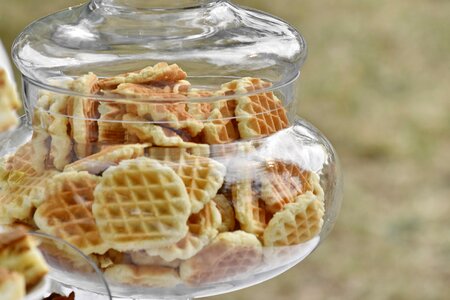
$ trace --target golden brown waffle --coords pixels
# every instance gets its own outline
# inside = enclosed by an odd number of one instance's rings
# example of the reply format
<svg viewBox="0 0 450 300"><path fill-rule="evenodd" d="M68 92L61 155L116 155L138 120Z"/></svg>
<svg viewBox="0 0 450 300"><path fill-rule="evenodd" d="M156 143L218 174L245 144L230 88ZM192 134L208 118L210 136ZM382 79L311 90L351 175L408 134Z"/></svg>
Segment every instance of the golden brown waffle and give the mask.
<svg viewBox="0 0 450 300"><path fill-rule="evenodd" d="M324 207L322 202L310 192L307 192L297 197L296 202L285 205L282 210L273 216L264 232L264 245L267 247L296 245L307 241L319 234L323 223Z"/></svg>
<svg viewBox="0 0 450 300"><path fill-rule="evenodd" d="M0 68L0 132L6 131L12 128L18 124L18 117L16 111L18 109L22 106L18 96L16 89L13 85L8 79L6 71L2 68Z"/></svg>
<svg viewBox="0 0 450 300"><path fill-rule="evenodd" d="M101 237L92 213L92 204L94 200L93 192L100 179L86 172L65 172L55 176L49 183L45 195L45 201L37 209L34 215L34 219L37 226L44 232L58 237L73 245L85 254L97 253L102 254L108 250L109 246Z"/></svg>
<svg viewBox="0 0 450 300"><path fill-rule="evenodd" d="M148 120L152 120L156 124L175 129L186 129L192 137L196 136L203 130L203 122L195 119L187 110L187 97L181 94L171 93L155 93L153 89L138 85L127 84L124 88L115 90L114 93L138 100L134 101L127 101L126 106L127 112Z"/></svg>
<svg viewBox="0 0 450 300"><path fill-rule="evenodd" d="M4 268L0 268L0 291L1 299L8 300L23 300L26 293L25 280L24 276L16 272L10 271Z"/></svg>
<svg viewBox="0 0 450 300"><path fill-rule="evenodd" d="M98 126L96 121L99 117L98 107L99 101L79 96L73 96L68 98L67 113L69 116L72 137L75 143L74 149L78 158L83 158L94 153L98 139ZM100 90L97 84L98 80L96 74L90 73L76 79L72 84L71 88L75 92L86 95L94 94Z"/></svg>
<svg viewBox="0 0 450 300"><path fill-rule="evenodd" d="M313 191L313 187L309 181L310 176L310 172L302 169L294 163L287 163L280 161L271 160L266 162L265 167L265 171L261 177L261 199L265 202L267 210L272 213L275 213L281 210L286 204L294 202L297 196L309 191Z"/></svg>
<svg viewBox="0 0 450 300"><path fill-rule="evenodd" d="M168 148L155 148L149 150L149 156L156 159L163 160L181 177L185 185L190 198L192 211L194 213L198 213L216 194L219 189L222 185L226 171L226 169L223 165L216 161L208 158L188 154L182 151L177 152Z"/></svg>
<svg viewBox="0 0 450 300"><path fill-rule="evenodd" d="M30 175L34 175L38 173L34 168L32 162L33 150L33 146L32 142L29 142L19 147L15 153L6 159L5 166L6 171L19 171L26 174Z"/></svg>
<svg viewBox="0 0 450 300"><path fill-rule="evenodd" d="M186 79L187 74L175 64L169 65L165 62L161 62L153 66L150 66L138 71L123 74L112 77L99 80L98 84L101 89L105 89L110 90L116 88L120 84L125 83L148 84L154 84L171 83Z"/></svg>
<svg viewBox="0 0 450 300"><path fill-rule="evenodd" d="M143 286L157 288L164 288L173 287L181 283L178 272L174 269L166 267L150 266L141 266L122 264L115 265L105 270L104 275L107 280L112 283L136 286Z"/></svg>
<svg viewBox="0 0 450 300"><path fill-rule="evenodd" d="M95 190L95 199L93 207L93 213L103 239L110 243L111 248L121 251L135 251L155 247L164 247L177 242L185 236L188 230L186 223L191 210L191 206L187 192L182 181L176 173L170 168L161 164L155 160L147 158L137 158L139 159L122 161L117 167L111 167L104 172L100 183Z"/></svg>
<svg viewBox="0 0 450 300"><path fill-rule="evenodd" d="M183 281L191 285L199 285L207 283L229 280L236 276L242 276L251 271L261 263L262 259L262 249L261 244L254 235L241 231L220 233L209 246L206 247L195 256L184 262L180 265L180 275Z"/></svg>
<svg viewBox="0 0 450 300"><path fill-rule="evenodd" d="M48 128L48 132L51 138L51 142L49 159L57 170L61 170L72 161L73 142L68 133L69 131L69 120L67 117L67 112L68 96L57 94L53 94L53 102L49 109L49 120L50 124Z"/></svg>
<svg viewBox="0 0 450 300"><path fill-rule="evenodd" d="M35 107L33 117L32 123L33 127L33 133L31 143L32 144L31 159L30 160L33 167L37 172L43 172L45 169L48 162L50 147L51 138L48 132L48 128L51 123L48 111L50 107L53 102L53 98L52 94L48 92L44 92L39 98Z"/></svg>
<svg viewBox="0 0 450 300"><path fill-rule="evenodd" d="M38 206L43 198L42 195L44 193L47 183L57 172L53 170L48 170L38 174L37 173L31 174L14 170L9 173L6 183L0 192L0 204L3 208L2 216L0 218L9 223L13 220L18 220L28 222L32 220L33 209Z"/></svg>
<svg viewBox="0 0 450 300"><path fill-rule="evenodd" d="M120 104L116 104L111 102L102 102L99 106L100 117L98 121L98 143L100 146L107 145L115 145L125 143L126 131L122 124L122 119L124 114L126 113L125 106Z"/></svg>
<svg viewBox="0 0 450 300"><path fill-rule="evenodd" d="M150 266L158 266L174 268L178 268L181 263L181 260L177 259L176 259L172 261L167 261L161 257L159 256L154 256L150 255L145 251L139 251L135 252L131 252L130 254L133 264L137 265Z"/></svg>
<svg viewBox="0 0 450 300"><path fill-rule="evenodd" d="M0 234L0 268L2 268L22 274L25 278L27 290L31 288L41 281L41 279L48 273L48 267L42 255L37 248L36 243L31 236L28 236L25 231L17 229L15 230Z"/></svg>
<svg viewBox="0 0 450 300"><path fill-rule="evenodd" d="M64 169L65 172L70 171L87 171L92 174L96 175L101 173L105 170L111 166L118 165L121 161L125 160L132 159L144 156L145 149L151 145L148 144L131 144L127 145L123 145L107 146L99 152L95 154L91 155L66 166Z"/></svg>
<svg viewBox="0 0 450 300"><path fill-rule="evenodd" d="M176 243L166 247L146 250L148 254L154 256L159 256L167 261L173 261L179 259L188 259L196 254L214 238L217 236L218 232L217 228L221 225L221 217L220 212L217 208L215 203L211 201L207 204L205 206L199 213L191 215L188 220L189 231L183 239Z"/></svg>
<svg viewBox="0 0 450 300"><path fill-rule="evenodd" d="M129 133L136 135L139 139L139 142L150 143L156 146L181 146L187 143L174 131L155 124L150 123L147 120L132 114L127 114L122 117L124 122L122 125L126 130Z"/></svg>
<svg viewBox="0 0 450 300"><path fill-rule="evenodd" d="M245 176L232 186L232 199L235 211L236 218L239 222L241 229L258 237L261 237L272 216L267 210L264 202L260 197L258 189L252 185L252 177L249 175Z"/></svg>
<svg viewBox="0 0 450 300"><path fill-rule="evenodd" d="M203 120L201 121L207 120L211 112L212 108L210 103L206 102L195 102L191 101L193 102L188 102L187 105L188 113L198 120ZM189 99L193 98L197 99L199 98L210 97L214 96L214 92L210 91L196 89L192 89L186 94Z"/></svg>
<svg viewBox="0 0 450 300"><path fill-rule="evenodd" d="M241 94L253 93L268 88L271 84L260 79L247 77L230 82L223 85L222 89L234 92L236 96L237 105L235 110L235 114L238 122L239 133L242 138L250 138L259 137L272 134L289 126L285 108L281 101L271 92L267 92L245 96L238 96Z"/></svg>
<svg viewBox="0 0 450 300"><path fill-rule="evenodd" d="M234 113L236 106L236 100L221 100L211 103L211 107L212 109L208 117L207 121L205 121L203 133L205 142L209 144L224 144L229 143L236 140L240 138L236 118Z"/></svg>
<svg viewBox="0 0 450 300"><path fill-rule="evenodd" d="M222 232L233 231L236 227L235 212L232 203L227 197L222 194L219 194L214 197L212 201L215 203L220 212L222 221L218 228L217 228L219 232Z"/></svg>
<svg viewBox="0 0 450 300"><path fill-rule="evenodd" d="M180 84L168 85L164 87L147 86L138 84L130 83L124 83L119 85L116 89L111 91L112 94L123 96L127 98L145 99L145 102L150 101L157 101L166 100L171 101L180 100L184 100L187 98L182 94L178 93L179 87L185 83L190 84L186 81L184 81ZM127 107L135 107L133 104ZM138 105L136 102L136 108ZM182 88L183 90L186 88Z"/></svg>

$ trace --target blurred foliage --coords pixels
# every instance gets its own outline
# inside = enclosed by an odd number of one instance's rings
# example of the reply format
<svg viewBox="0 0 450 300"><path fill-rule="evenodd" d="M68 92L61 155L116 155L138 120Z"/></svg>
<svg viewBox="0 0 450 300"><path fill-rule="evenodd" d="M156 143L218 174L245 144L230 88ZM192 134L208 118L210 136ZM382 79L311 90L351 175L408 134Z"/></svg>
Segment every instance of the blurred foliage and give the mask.
<svg viewBox="0 0 450 300"><path fill-rule="evenodd" d="M302 0L285 0L271 1L241 0L236 3L266 11L287 20L305 35L309 46L309 57L302 71L299 93L299 114L322 130L332 142L340 155L345 176L345 198L340 217L333 232L320 248L302 263L278 278L252 288L214 298L218 300L265 299L289 300L300 299L421 299L446 299L450 294L450 137L450 66L450 0L417 0L401 1L379 0ZM28 0L12 1L0 0L0 36L8 48L19 32L32 20L81 1L34 1Z"/></svg>

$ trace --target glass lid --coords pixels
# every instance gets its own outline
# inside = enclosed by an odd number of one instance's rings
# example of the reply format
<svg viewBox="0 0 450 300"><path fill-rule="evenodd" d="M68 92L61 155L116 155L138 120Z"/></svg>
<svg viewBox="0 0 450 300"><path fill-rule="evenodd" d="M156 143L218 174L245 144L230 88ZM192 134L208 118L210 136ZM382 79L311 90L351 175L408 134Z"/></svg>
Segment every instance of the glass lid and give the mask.
<svg viewBox="0 0 450 300"><path fill-rule="evenodd" d="M199 0L169 1L147 0L93 0L80 6L70 8L40 19L28 26L16 40L13 49L13 59L23 75L38 85L51 86L56 79L77 77L92 72L101 77L106 77L135 70L163 61L170 63L176 63L193 77L256 77L263 78L273 83L274 88L295 79L306 56L306 45L304 39L294 28L277 18L258 11L241 8L227 1Z"/></svg>

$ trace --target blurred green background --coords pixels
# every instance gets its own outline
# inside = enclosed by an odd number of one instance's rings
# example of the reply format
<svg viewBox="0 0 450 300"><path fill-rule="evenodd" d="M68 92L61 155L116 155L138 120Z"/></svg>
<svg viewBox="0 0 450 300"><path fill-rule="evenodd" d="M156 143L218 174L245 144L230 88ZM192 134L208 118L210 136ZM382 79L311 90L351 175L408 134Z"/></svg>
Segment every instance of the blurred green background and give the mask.
<svg viewBox="0 0 450 300"><path fill-rule="evenodd" d="M287 20L304 34L309 44L309 57L303 71L299 93L300 100L299 114L314 124L328 136L340 155L345 176L345 198L339 219L334 230L321 247L302 263L275 279L252 288L211 299L295 300L300 299L449 299L450 291L450 0L413 0L403 1L381 0L306 0L302 1L286 0L269 1L243 0L234 2L263 10ZM27 0L14 1L0 0L0 36L8 49L17 34L32 20L68 6L78 4L81 0L52 1L48 0L35 1Z"/></svg>

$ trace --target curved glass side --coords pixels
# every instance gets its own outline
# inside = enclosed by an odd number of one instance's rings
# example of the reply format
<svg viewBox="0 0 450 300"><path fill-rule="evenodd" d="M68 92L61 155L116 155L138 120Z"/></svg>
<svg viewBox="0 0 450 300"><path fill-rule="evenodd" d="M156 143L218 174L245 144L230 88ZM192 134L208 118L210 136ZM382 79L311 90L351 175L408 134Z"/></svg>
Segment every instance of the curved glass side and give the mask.
<svg viewBox="0 0 450 300"><path fill-rule="evenodd" d="M79 250L72 245L61 239L54 236L39 232L29 232L33 236L39 241L39 247L50 268L49 276L53 282L51 285L51 292L55 292L63 294L68 294L74 290L77 299L84 299L80 294L88 294L90 299L96 299L101 300L112 299L110 289L104 277L102 272L91 258L85 255Z"/></svg>

